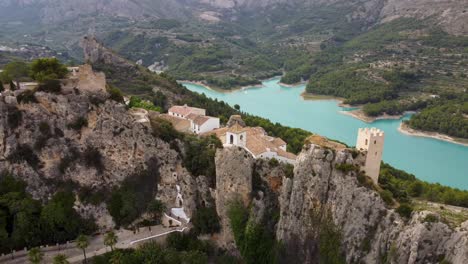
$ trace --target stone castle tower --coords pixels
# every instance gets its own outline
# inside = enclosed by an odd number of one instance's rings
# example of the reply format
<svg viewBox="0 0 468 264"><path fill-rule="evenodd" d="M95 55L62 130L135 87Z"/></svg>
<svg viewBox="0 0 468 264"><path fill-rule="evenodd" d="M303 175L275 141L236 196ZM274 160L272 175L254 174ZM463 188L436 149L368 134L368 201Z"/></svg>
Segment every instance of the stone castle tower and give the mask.
<svg viewBox="0 0 468 264"><path fill-rule="evenodd" d="M379 175L383 152L384 142L384 132L379 129L375 128L359 128L356 146L358 150L367 152L366 157L364 168L363 168L367 175L377 184L378 182Z"/></svg>

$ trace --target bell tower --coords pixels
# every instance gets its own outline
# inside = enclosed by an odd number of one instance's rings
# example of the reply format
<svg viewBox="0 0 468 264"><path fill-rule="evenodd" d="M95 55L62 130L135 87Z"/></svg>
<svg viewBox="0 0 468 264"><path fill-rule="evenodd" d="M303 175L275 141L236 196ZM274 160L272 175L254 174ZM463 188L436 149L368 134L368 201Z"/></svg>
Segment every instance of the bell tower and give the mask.
<svg viewBox="0 0 468 264"><path fill-rule="evenodd" d="M382 159L384 143L385 136L383 131L379 129L375 128L359 128L358 134L356 148L361 151L366 151L366 158L364 168L363 168L367 176L369 176L373 180L375 184L378 184L378 180L380 171L380 167Z"/></svg>

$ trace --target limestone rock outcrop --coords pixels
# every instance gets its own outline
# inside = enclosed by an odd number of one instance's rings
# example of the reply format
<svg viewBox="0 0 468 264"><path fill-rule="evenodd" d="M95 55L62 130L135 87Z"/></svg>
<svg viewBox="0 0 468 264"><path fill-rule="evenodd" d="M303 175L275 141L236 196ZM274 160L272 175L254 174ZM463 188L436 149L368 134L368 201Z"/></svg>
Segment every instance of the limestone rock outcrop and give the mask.
<svg viewBox="0 0 468 264"><path fill-rule="evenodd" d="M347 262L380 263L384 258L393 263L435 263L444 259L456 263L466 263L468 259L468 249L467 245L468 235L466 228L468 222L463 223L460 227L453 229L441 221L430 223L423 221L428 212L414 213L409 221L404 219L392 209L388 208L376 191L359 183L356 172L346 173L338 169L335 165L344 163L358 165L362 163L360 155L354 159L350 150L334 151L314 145L309 145L298 157L293 179L284 177L280 198L280 219L277 226L277 239L282 241L299 256L299 260L305 263L314 263L317 252L314 251L317 241L313 241L312 234L317 226L312 225L312 213L317 211L321 214L330 213L332 217L334 224L340 228L342 235L342 251L346 257Z"/></svg>
<svg viewBox="0 0 468 264"><path fill-rule="evenodd" d="M0 172L7 171L27 182L27 189L34 198L45 201L53 195L59 185L65 183L71 183L78 188L85 188L95 190L110 190L129 177L133 177L144 171L149 173L153 179L155 198L161 199L169 208L176 206L176 185L180 187L187 215L191 216L196 207L199 190L197 180L183 167L180 153L171 148L168 142L153 136L150 122L141 122L141 117L130 112L124 104L109 99L109 95L101 89L103 76L96 79L90 78L76 87L64 87L61 93L34 92L35 102L12 104L14 93L7 91L0 96L0 166ZM86 216L94 216L102 226L109 227L109 216L104 204L99 204L92 209L93 205L79 205L79 212ZM202 185L200 191L206 196L209 190Z"/></svg>
<svg viewBox="0 0 468 264"><path fill-rule="evenodd" d="M230 249L235 248L234 240L227 214L229 203L235 199L241 199L245 206L249 205L251 201L252 183L252 174L254 166L254 159L247 151L239 147L230 147L218 151L215 158L216 166L216 190L215 195L217 212L220 218L221 226L221 243L225 248Z"/></svg>

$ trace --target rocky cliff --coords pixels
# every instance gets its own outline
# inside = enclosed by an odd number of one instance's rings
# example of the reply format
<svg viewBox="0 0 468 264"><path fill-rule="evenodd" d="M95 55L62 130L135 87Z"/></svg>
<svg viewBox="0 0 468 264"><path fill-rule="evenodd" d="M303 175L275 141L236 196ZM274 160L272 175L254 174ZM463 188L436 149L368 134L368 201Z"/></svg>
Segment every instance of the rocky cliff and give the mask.
<svg viewBox="0 0 468 264"><path fill-rule="evenodd" d="M277 199L279 204L280 218L275 227L277 240L282 241L286 251L286 259L296 263L318 263L320 256L321 229L325 228L322 221L329 216L329 221L339 230L341 241L340 250L348 263L437 263L443 260L453 263L466 263L468 259L468 220L455 228L443 222L436 214L436 219L428 221L428 215L434 216L433 212L423 211L415 212L409 219L403 218L384 202L373 185L358 178L358 172L340 169L340 164L362 165L363 158L361 154L357 156L350 149L334 150L310 144L300 154L292 177L285 177L284 173L278 176L283 180L279 185L265 184L266 189L260 190L252 184L251 174L255 175L255 171L264 171L259 174L264 183L271 182L271 177L274 173L266 163L256 162L256 166L251 167L252 160L240 150L232 148L223 149L217 156L218 188L216 192L217 206L222 222L224 236L220 238L233 245L233 239L225 213L226 204L233 195L244 197L244 203L250 202L250 209L255 219L263 215L266 209L275 205L267 200ZM268 212L268 218L272 219L272 213ZM276 188L278 196L273 195Z"/></svg>
<svg viewBox="0 0 468 264"><path fill-rule="evenodd" d="M353 154L348 150L334 151L313 145L309 145L299 156L293 179L284 179L280 197L281 215L277 229L277 238L288 243L294 243L301 254L303 259L310 263L314 261L314 245L309 239L314 235L314 215L323 215L330 213L334 223L340 229L342 236L342 251L345 255L347 262L354 263L362 260L366 263L380 263L386 260L392 263L436 263L443 259L456 263L464 263L468 261L467 234L468 221L464 223L459 227L452 229L446 224L438 221L429 223L423 221L428 212L414 213L409 220L404 219L392 209L386 205L375 190L360 183L356 172L350 172L346 173L337 168L337 164L351 164L358 165L362 164L362 157L353 158Z"/></svg>
<svg viewBox="0 0 468 264"><path fill-rule="evenodd" d="M124 104L110 99L105 89L105 80L102 74L92 74L95 78L89 76L90 72L83 70L80 74L88 74L85 82L81 78L62 81L62 89L60 93L17 91L8 91L0 94L0 171L10 172L28 183L28 190L36 199L47 200L61 185L70 184L78 191L83 188L105 192L120 184L126 179L146 172L151 178L152 193L169 207L175 207L177 192L176 186L180 185L185 207L190 215L195 208L198 186L203 186L203 177L196 179L183 167L180 153L171 148L169 144L161 139L153 136L150 124L143 119L140 112L129 111ZM88 205L78 204L81 213L94 216L102 227L112 225L104 203L96 205Z"/></svg>

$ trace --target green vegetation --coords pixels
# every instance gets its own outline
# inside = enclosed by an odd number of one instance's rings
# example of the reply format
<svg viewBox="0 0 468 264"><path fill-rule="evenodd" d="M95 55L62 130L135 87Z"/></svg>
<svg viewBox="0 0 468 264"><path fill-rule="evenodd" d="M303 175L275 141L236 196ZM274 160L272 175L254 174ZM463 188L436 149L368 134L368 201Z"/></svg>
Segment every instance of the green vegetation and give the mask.
<svg viewBox="0 0 468 264"><path fill-rule="evenodd" d="M162 201L158 200L152 200L148 205L147 210L152 216L153 220L157 221L161 218L163 214L166 210L167 209L165 204Z"/></svg>
<svg viewBox="0 0 468 264"><path fill-rule="evenodd" d="M37 91L59 94L61 91L61 84L59 80L46 80L38 86Z"/></svg>
<svg viewBox="0 0 468 264"><path fill-rule="evenodd" d="M118 238L115 233L114 231L110 231L106 233L104 237L104 245L110 247L112 252L114 251L114 247L117 243L118 242Z"/></svg>
<svg viewBox="0 0 468 264"><path fill-rule="evenodd" d="M220 230L219 216L217 214L216 207L212 206L207 207L203 206L199 207L192 218L192 222L194 226L194 230L195 234L211 234L218 233Z"/></svg>
<svg viewBox="0 0 468 264"><path fill-rule="evenodd" d="M242 203L239 199L237 199L232 201L228 206L228 215L236 244L242 256L245 263L277 263L277 260L279 252L279 245L275 240L274 234L263 225L249 220L249 211Z"/></svg>
<svg viewBox="0 0 468 264"><path fill-rule="evenodd" d="M68 124L67 123L67 128L79 131L80 130L84 127L88 126L88 121L85 117L81 117L81 116L77 118L72 122Z"/></svg>
<svg viewBox="0 0 468 264"><path fill-rule="evenodd" d="M383 163L381 169L379 180L379 183L382 188L391 192L394 199L395 199L401 203L410 203L411 198L427 200L428 201L464 207L468 207L468 191L465 191L454 188L443 186L439 184L429 183L419 180L413 175L394 168L387 164Z"/></svg>
<svg viewBox="0 0 468 264"><path fill-rule="evenodd" d="M154 242L149 242L142 245L136 249L128 249L124 250L118 249L100 256L93 257L90 263L97 264L117 263L124 264L147 263L172 264L180 263L193 264L203 264L208 263L208 259L214 263L227 264L242 263L238 260L215 249L215 247L208 241L204 241L198 240L196 236L192 233L172 233L167 236L167 242L164 246Z"/></svg>
<svg viewBox="0 0 468 264"><path fill-rule="evenodd" d="M310 93L336 96L345 98L345 103L357 105L364 104L363 111L369 116L378 116L383 114L398 115L406 111L417 111L422 110L420 114L414 115L409 123L412 128L442 133L461 138L467 138L467 118L463 114L463 105L466 100L466 96L461 87L465 87L468 81L462 65L466 65L467 51L466 46L467 38L462 36L452 36L432 26L433 20L400 19L378 26L337 46L324 47L321 52L312 56L308 65L312 65L310 80L306 90ZM285 76L296 82L300 77L292 77L294 71ZM439 99L429 99L427 93L439 95ZM447 98L447 93L456 94L459 99ZM427 61L423 59L429 57Z"/></svg>
<svg viewBox="0 0 468 264"><path fill-rule="evenodd" d="M81 218L73 208L75 200L74 196L71 192L65 191L58 191L43 207L40 202L32 198L26 191L26 183L18 180L7 173L0 174L0 252L7 253L14 249L22 249L25 247L33 247L48 244L62 243L68 240L75 239L79 233L91 233L95 228L93 221Z"/></svg>
<svg viewBox="0 0 468 264"><path fill-rule="evenodd" d="M156 106L151 102L144 100L136 96L132 96L130 99L129 107L132 108L142 108L151 111L162 112L162 110L161 108Z"/></svg>
<svg viewBox="0 0 468 264"><path fill-rule="evenodd" d="M64 65L60 63L58 59L54 58L42 58L34 60L31 64L30 69L31 73L30 74L33 79L40 82L44 82L48 80L61 79L67 75L68 71Z"/></svg>
<svg viewBox="0 0 468 264"><path fill-rule="evenodd" d="M63 254L59 254L55 256L54 256L53 260L53 264L69 264L68 259L67 261L67 256Z"/></svg>
<svg viewBox="0 0 468 264"><path fill-rule="evenodd" d="M197 176L203 175L207 177L212 188L216 187L216 178L215 155L217 149L222 148L222 144L220 140L214 135L199 138L194 136L190 136L186 135L184 138L186 152L183 158L183 163L185 168L190 171L192 175Z"/></svg>
<svg viewBox="0 0 468 264"><path fill-rule="evenodd" d="M99 173L102 173L105 168L103 163L103 159L102 155L98 149L92 146L87 146L87 148L82 152L81 157L83 162L86 167L92 167L96 169Z"/></svg>
<svg viewBox="0 0 468 264"><path fill-rule="evenodd" d="M89 245L89 238L86 236L81 234L81 235L78 236L76 240L76 246L83 251L84 259L84 263L87 263L87 260L86 249Z"/></svg>
<svg viewBox="0 0 468 264"><path fill-rule="evenodd" d="M0 75L0 82L7 83L13 83L14 80L17 84L18 82L23 80L27 80L29 75L29 66L27 63L20 61L13 61L9 63L2 69L3 71Z"/></svg>
<svg viewBox="0 0 468 264"><path fill-rule="evenodd" d="M107 85L106 88L106 89L109 94L109 99L113 100L120 103L124 103L124 98L123 94L121 90L111 85Z"/></svg>
<svg viewBox="0 0 468 264"><path fill-rule="evenodd" d="M468 138L468 118L465 116L468 115L468 93L457 94L455 93L452 94L444 93L440 97L429 102L427 107L419 113L413 116L407 123L413 128L433 132L440 132L452 136L462 138Z"/></svg>
<svg viewBox="0 0 468 264"><path fill-rule="evenodd" d="M156 186L159 181L159 174L157 162L154 158L148 163L149 169L129 176L122 183L120 187L113 189L107 202L107 207L111 215L118 226L128 226L143 213L146 212L153 200L152 199L155 195L157 190Z"/></svg>
<svg viewBox="0 0 468 264"><path fill-rule="evenodd" d="M30 262L34 264L38 264L42 262L44 254L41 252L39 248L35 247L33 248L31 248L28 253L28 258Z"/></svg>
<svg viewBox="0 0 468 264"><path fill-rule="evenodd" d="M22 113L18 108L14 107L10 107L8 108L7 109L7 120L8 126L12 129L14 129L18 127L22 122Z"/></svg>
<svg viewBox="0 0 468 264"><path fill-rule="evenodd" d="M30 103L36 103L38 102L35 96L35 91L33 90L25 90L24 92L20 93L17 97L18 104L19 103L27 104Z"/></svg>

